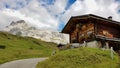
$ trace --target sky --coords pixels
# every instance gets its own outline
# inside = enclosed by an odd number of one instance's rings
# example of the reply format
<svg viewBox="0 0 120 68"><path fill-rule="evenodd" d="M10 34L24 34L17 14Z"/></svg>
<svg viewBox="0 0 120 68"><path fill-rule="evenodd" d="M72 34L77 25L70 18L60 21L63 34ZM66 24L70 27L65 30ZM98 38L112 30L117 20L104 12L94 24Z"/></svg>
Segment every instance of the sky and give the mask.
<svg viewBox="0 0 120 68"><path fill-rule="evenodd" d="M0 29L2 29L9 25L12 21L25 20L27 23L40 29L47 30L57 31L61 31L66 24L70 18L72 16L76 16L88 14L93 14L106 18L109 16L112 16L113 18L113 20L120 21L120 0L0 0Z"/></svg>

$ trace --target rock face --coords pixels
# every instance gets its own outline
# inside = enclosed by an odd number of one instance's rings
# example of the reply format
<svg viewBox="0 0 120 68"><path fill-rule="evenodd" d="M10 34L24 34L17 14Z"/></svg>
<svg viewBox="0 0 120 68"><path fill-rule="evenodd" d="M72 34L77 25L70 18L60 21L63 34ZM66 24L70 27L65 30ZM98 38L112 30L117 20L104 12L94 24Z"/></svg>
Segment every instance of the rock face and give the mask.
<svg viewBox="0 0 120 68"><path fill-rule="evenodd" d="M28 24L23 20L20 20L16 22L13 22L2 31L8 32L15 35L26 36L35 38L40 39L47 42L53 42L59 44L59 43L64 44L70 43L69 42L69 35L60 33L58 32L54 32L47 30L41 30L34 27Z"/></svg>

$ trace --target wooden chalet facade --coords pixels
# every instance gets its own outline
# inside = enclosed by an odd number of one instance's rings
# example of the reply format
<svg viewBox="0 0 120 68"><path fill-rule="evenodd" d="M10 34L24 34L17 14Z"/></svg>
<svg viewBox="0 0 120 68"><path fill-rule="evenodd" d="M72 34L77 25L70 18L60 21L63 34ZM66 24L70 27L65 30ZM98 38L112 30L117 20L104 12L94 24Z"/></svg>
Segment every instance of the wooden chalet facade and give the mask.
<svg viewBox="0 0 120 68"><path fill-rule="evenodd" d="M118 51L116 50L120 50L120 22L119 22L112 20L112 17L106 18L105 18L91 14L87 14L89 15L75 16L70 18L70 19L62 31L62 33L66 33L69 34L70 38L70 43L83 43L84 41L89 42L94 41L97 43L93 44L91 45L94 45L100 48L108 48L113 47L114 49L114 50Z"/></svg>

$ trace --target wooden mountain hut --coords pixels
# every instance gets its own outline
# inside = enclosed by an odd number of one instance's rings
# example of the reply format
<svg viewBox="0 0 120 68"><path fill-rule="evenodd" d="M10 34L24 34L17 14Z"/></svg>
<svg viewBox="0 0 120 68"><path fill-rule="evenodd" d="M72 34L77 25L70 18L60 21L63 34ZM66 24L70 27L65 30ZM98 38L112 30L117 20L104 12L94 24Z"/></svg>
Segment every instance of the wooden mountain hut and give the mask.
<svg viewBox="0 0 120 68"><path fill-rule="evenodd" d="M73 43L77 43L81 44L85 42L84 41L88 44L90 44L86 46L90 47L94 47L103 48L109 49L110 47L114 47L112 48L116 51L120 50L120 22L119 22L112 20L112 17L110 16L107 18L105 18L91 14L87 14L89 15L74 16L70 18L70 19L63 29L62 32L63 33L69 34L70 38L70 42L71 44Z"/></svg>

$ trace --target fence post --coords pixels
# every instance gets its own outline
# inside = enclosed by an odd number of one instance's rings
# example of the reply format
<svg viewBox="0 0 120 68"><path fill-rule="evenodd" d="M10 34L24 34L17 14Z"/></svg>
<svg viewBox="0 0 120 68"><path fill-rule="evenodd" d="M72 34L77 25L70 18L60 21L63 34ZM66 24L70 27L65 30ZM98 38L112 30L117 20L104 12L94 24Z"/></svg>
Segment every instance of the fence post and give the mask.
<svg viewBox="0 0 120 68"><path fill-rule="evenodd" d="M87 44L85 40L84 42L84 46L85 48Z"/></svg>
<svg viewBox="0 0 120 68"><path fill-rule="evenodd" d="M111 58L113 61L113 55L114 57L113 52L113 47L111 47L110 51L111 49Z"/></svg>

